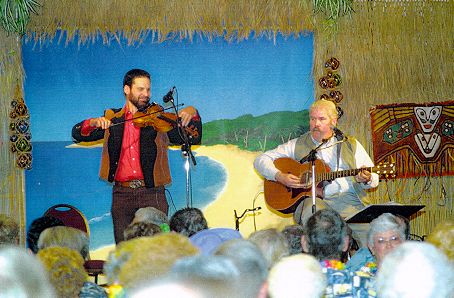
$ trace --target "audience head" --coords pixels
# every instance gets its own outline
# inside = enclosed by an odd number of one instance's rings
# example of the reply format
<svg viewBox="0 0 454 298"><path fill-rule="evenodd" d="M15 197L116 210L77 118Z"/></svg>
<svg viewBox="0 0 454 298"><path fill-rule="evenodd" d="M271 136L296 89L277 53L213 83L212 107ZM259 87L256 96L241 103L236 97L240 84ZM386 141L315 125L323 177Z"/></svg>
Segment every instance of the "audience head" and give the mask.
<svg viewBox="0 0 454 298"><path fill-rule="evenodd" d="M289 250L288 243L284 235L279 231L273 228L269 229L260 230L256 231L249 236L247 239L257 245L262 252L264 256L268 263L268 268L270 268L278 261L283 257L290 255Z"/></svg>
<svg viewBox="0 0 454 298"><path fill-rule="evenodd" d="M210 229L207 229L200 231L193 235L189 238L192 244L199 248L200 252L205 255L209 255L213 254L216 249L223 243L230 240L235 239L241 239L242 237L239 231L233 229L227 228L214 228Z"/></svg>
<svg viewBox="0 0 454 298"><path fill-rule="evenodd" d="M59 226L64 226L64 223L59 219L49 216L43 216L33 220L29 227L27 234L27 243L28 247L35 255L38 251L38 240L41 232L50 227Z"/></svg>
<svg viewBox="0 0 454 298"><path fill-rule="evenodd" d="M136 298L162 297L171 298L210 298L214 297L225 298L235 298L239 297L236 292L227 293L224 289L225 285L220 286L218 282L207 281L203 278L198 277L180 278L166 276L152 281L132 291L128 291L127 297Z"/></svg>
<svg viewBox="0 0 454 298"><path fill-rule="evenodd" d="M146 236L152 236L157 234L161 232L161 228L157 225L149 222L132 222L124 231L124 240L126 241L134 238Z"/></svg>
<svg viewBox="0 0 454 298"><path fill-rule="evenodd" d="M454 220L446 220L436 225L432 232L427 236L426 241L432 244L443 252L453 264L454 262Z"/></svg>
<svg viewBox="0 0 454 298"><path fill-rule="evenodd" d="M72 249L65 247L61 247L53 246L55 247L50 247L39 250L37 255L47 270L50 281L56 291L57 297L65 298L70 297L78 297L84 283L87 281L88 277L83 265L84 261L80 253Z"/></svg>
<svg viewBox="0 0 454 298"><path fill-rule="evenodd" d="M304 230L303 226L296 224L294 225L286 226L282 231L282 232L285 237L287 241L289 246L290 255L302 253L301 240L302 235L304 234Z"/></svg>
<svg viewBox="0 0 454 298"><path fill-rule="evenodd" d="M49 247L55 246L66 247L74 250L80 253L85 260L89 259L89 239L86 233L78 229L70 227L64 226L56 226L45 229L40 235L38 242L38 249L40 250Z"/></svg>
<svg viewBox="0 0 454 298"><path fill-rule="evenodd" d="M109 285L118 284L127 289L132 289L144 282L148 282L164 275L168 273L175 261L183 257L194 255L199 253L198 249L192 245L187 237L177 233L161 233L151 237L140 237L119 243L114 250L110 253L104 266L104 271L107 277Z"/></svg>
<svg viewBox="0 0 454 298"><path fill-rule="evenodd" d="M8 244L13 245L17 245L19 240L19 226L15 220L8 216L1 214L0 215L0 245L6 245Z"/></svg>
<svg viewBox="0 0 454 298"><path fill-rule="evenodd" d="M132 222L132 223L141 222L145 222L154 224L159 226L163 224L169 224L169 220L166 214L160 210L154 207L145 207L139 209L135 212L135 216Z"/></svg>
<svg viewBox="0 0 454 298"><path fill-rule="evenodd" d="M370 225L370 229L368 235L368 246L372 254L375 256L378 267L385 256L399 245L405 240L405 225L401 219L394 215L390 213L384 213L371 221Z"/></svg>
<svg viewBox="0 0 454 298"><path fill-rule="evenodd" d="M197 208L188 207L179 210L175 212L172 216L170 220L170 228L171 230L186 236L189 237L200 231L208 228L207 222L201 210Z"/></svg>
<svg viewBox="0 0 454 298"><path fill-rule="evenodd" d="M384 298L445 298L454 296L454 266L450 263L445 255L431 244L417 241L411 241L403 243L385 257L376 277L376 282L377 296Z"/></svg>
<svg viewBox="0 0 454 298"><path fill-rule="evenodd" d="M174 265L171 270L169 277L181 281L186 281L186 284L193 290L203 294L208 297L238 297L240 292L237 287L244 287L249 285L244 284L239 270L231 259L225 256L213 255L203 256L205 255L199 255L179 259Z"/></svg>
<svg viewBox="0 0 454 298"><path fill-rule="evenodd" d="M396 214L397 219L400 223L400 224L404 226L405 241L406 240L410 240L410 222L408 218L402 215L398 214Z"/></svg>
<svg viewBox="0 0 454 298"><path fill-rule="evenodd" d="M39 297L55 297L53 288L48 279L48 275L42 263L35 256L30 254L25 250L17 246L5 246L0 248L0 298L8 298L12 297L16 298Z"/></svg>
<svg viewBox="0 0 454 298"><path fill-rule="evenodd" d="M227 257L233 261L240 273L241 279L244 285L248 285L249 286L237 287L237 297L256 297L260 293L268 275L268 262L259 248L253 243L247 240L241 239L234 239L223 243L223 244L218 247L214 254Z"/></svg>
<svg viewBox="0 0 454 298"><path fill-rule="evenodd" d="M268 278L268 294L270 298L290 298L294 297L303 298L305 297L310 298L322 297L327 285L326 277L323 272L319 261L309 254L295 254L295 255L284 257L271 268Z"/></svg>
<svg viewBox="0 0 454 298"><path fill-rule="evenodd" d="M302 246L304 251L314 256L319 260L335 259L340 260L343 252L347 250L349 246L347 225L338 212L331 209L322 209L313 214L306 223L305 228L305 233L302 238Z"/></svg>

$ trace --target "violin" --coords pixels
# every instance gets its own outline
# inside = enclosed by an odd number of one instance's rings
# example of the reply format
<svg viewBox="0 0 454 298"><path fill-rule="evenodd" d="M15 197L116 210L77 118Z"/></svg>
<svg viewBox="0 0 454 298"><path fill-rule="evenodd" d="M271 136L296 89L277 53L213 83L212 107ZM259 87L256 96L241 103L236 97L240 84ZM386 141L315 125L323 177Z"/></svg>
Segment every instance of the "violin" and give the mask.
<svg viewBox="0 0 454 298"><path fill-rule="evenodd" d="M167 132L177 127L178 127L178 115L174 114L175 113L164 112L164 109L160 105L154 104L149 106L143 111L139 111L134 114L132 121L135 126L139 127L143 127L152 126L156 131L163 132ZM182 127L189 135L195 138L199 136L198 130L192 126L190 127Z"/></svg>

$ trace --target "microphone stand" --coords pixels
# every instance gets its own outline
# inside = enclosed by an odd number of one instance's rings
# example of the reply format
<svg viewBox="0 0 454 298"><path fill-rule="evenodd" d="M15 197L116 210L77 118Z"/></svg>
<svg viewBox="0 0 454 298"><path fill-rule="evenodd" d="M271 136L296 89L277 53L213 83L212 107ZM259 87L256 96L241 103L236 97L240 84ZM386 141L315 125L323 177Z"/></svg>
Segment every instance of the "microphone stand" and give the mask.
<svg viewBox="0 0 454 298"><path fill-rule="evenodd" d="M328 141L328 139L323 139L321 144L316 147L316 148L311 150L308 155L307 155L300 160L301 165L302 164L307 162L311 162L311 186L312 193L311 191L312 199L312 213L313 215L316 211L316 183L315 174L316 176L315 170L315 166L316 154L322 145L326 144Z"/></svg>
<svg viewBox="0 0 454 298"><path fill-rule="evenodd" d="M178 130L180 136L183 140L183 144L181 145L181 149L183 157L185 158L184 167L186 175L186 207L191 207L192 200L191 196L190 185L190 168L189 157L195 167L197 164L195 158L192 152L188 134L182 127L181 119L178 117L176 118ZM174 103L174 99L172 95L176 87L173 87L169 93L164 97L164 102L170 102L174 110L176 115L178 115L178 112Z"/></svg>

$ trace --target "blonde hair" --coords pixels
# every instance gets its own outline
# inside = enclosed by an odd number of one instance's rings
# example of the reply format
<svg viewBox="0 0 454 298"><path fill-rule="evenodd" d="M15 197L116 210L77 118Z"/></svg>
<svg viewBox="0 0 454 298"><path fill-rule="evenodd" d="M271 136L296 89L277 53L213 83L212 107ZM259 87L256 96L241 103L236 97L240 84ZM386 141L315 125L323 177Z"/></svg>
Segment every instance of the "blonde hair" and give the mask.
<svg viewBox="0 0 454 298"><path fill-rule="evenodd" d="M448 257L450 261L454 263L454 220L447 220L442 222L441 222L435 226L434 230L430 233L426 239L426 241L432 244L442 251Z"/></svg>
<svg viewBox="0 0 454 298"><path fill-rule="evenodd" d="M84 259L89 259L89 241L88 237L86 233L78 229L70 227L64 226L56 226L45 229L40 235L38 242L38 249L40 250L49 247L56 246L67 247L73 249L77 251L81 254Z"/></svg>
<svg viewBox="0 0 454 298"><path fill-rule="evenodd" d="M328 115L331 119L338 119L338 113L336 107L336 106L333 102L328 100L321 99L319 100L314 101L310 108L310 112L311 112L316 109L322 109L326 111Z"/></svg>
<svg viewBox="0 0 454 298"><path fill-rule="evenodd" d="M130 289L138 286L141 282L155 279L166 274L177 260L184 257L198 254L199 250L191 243L187 237L177 233L173 233L160 234L150 237L141 237L122 242L117 245L115 250L110 253L105 264L104 269L109 284L113 284L117 283L126 288Z"/></svg>
<svg viewBox="0 0 454 298"><path fill-rule="evenodd" d="M45 248L39 251L37 255L47 270L51 284L54 286L58 297L66 298L69 297L78 297L84 282L87 282L88 276L83 266L84 261L81 255L75 250L65 247L59 247L56 246Z"/></svg>

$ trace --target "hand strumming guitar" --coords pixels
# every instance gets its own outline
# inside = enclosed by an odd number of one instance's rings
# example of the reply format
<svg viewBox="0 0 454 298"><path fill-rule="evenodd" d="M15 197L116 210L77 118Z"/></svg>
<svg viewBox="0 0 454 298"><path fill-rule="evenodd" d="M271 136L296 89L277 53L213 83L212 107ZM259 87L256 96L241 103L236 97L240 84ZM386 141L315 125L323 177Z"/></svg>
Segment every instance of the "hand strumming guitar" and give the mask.
<svg viewBox="0 0 454 298"><path fill-rule="evenodd" d="M288 187L293 188L300 188L304 187L300 182L300 177L297 176L290 173L284 173L280 171L276 173L275 177L276 181Z"/></svg>

